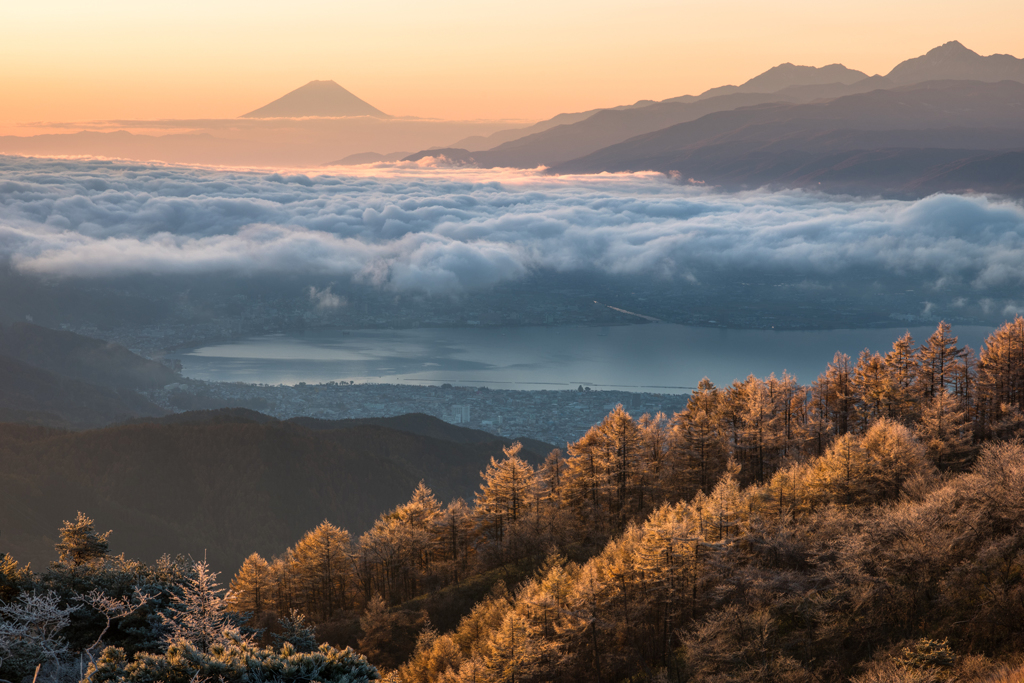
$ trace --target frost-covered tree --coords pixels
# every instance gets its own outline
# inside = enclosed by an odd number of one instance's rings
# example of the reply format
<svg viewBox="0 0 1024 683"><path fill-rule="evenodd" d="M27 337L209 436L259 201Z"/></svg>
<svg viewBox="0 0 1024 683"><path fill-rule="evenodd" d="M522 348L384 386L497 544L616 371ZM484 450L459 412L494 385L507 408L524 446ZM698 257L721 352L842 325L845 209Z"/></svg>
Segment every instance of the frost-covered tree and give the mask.
<svg viewBox="0 0 1024 683"><path fill-rule="evenodd" d="M55 547L59 555L60 562L71 567L78 567L98 561L107 555L109 548L107 539L112 532L96 533L94 521L79 511L74 521L65 520L59 532L60 539Z"/></svg>
<svg viewBox="0 0 1024 683"><path fill-rule="evenodd" d="M289 643L298 652L312 652L317 649L317 642L315 634L315 629L306 617L297 610L292 609L289 614L278 620L279 631L271 636L278 647L283 647L284 643Z"/></svg>
<svg viewBox="0 0 1024 683"><path fill-rule="evenodd" d="M133 597L114 597L98 589L94 589L82 596L77 597L76 601L98 615L103 621L102 627L92 643L80 650L79 655L80 661L86 657L90 663L95 662L95 655L106 645L105 638L116 622L120 622L145 607L154 597L136 588Z"/></svg>
<svg viewBox="0 0 1024 683"><path fill-rule="evenodd" d="M308 683L315 680L324 683L367 683L381 679L378 670L361 655L348 648L343 650L324 645L312 652L303 653L286 643L279 650L258 647L236 635L226 639L219 647L205 651L185 641L178 641L169 646L166 653L139 653L131 661L122 649L109 647L94 665L89 667L87 680L93 683L186 683L192 681L218 681L222 683L251 683L255 681L273 681L281 683Z"/></svg>
<svg viewBox="0 0 1024 683"><path fill-rule="evenodd" d="M166 643L187 642L202 652L208 652L213 645L223 643L231 626L228 610L228 604L216 579L217 573L211 571L205 561L195 562L192 573L181 586L181 595L176 596L163 619L168 631L166 638Z"/></svg>
<svg viewBox="0 0 1024 683"><path fill-rule="evenodd" d="M33 668L41 664L57 665L69 651L68 645L61 632L71 623L71 615L78 610L78 605L62 606L59 596L52 590L45 593L22 592L17 599L7 603L0 603L0 677L10 680L17 681L30 674Z"/></svg>

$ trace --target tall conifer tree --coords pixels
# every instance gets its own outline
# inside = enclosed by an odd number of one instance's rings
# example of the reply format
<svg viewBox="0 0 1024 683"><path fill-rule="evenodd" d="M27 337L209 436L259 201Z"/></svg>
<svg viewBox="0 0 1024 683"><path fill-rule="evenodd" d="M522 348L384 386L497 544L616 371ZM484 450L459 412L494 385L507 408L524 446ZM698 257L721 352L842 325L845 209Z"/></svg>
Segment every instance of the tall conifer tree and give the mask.
<svg viewBox="0 0 1024 683"><path fill-rule="evenodd" d="M957 347L958 338L952 335L950 325L942 320L934 332L918 351L918 372L917 385L919 394L929 399L952 388L956 375L956 366L960 359L961 349Z"/></svg>

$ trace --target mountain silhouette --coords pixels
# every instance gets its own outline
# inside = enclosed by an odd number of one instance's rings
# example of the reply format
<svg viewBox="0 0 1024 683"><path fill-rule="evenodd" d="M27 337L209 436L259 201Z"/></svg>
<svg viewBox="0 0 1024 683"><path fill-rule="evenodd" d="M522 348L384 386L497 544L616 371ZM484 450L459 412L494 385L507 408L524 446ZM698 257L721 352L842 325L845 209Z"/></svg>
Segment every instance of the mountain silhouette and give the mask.
<svg viewBox="0 0 1024 683"><path fill-rule="evenodd" d="M889 85L882 77L868 77L865 73L836 64L819 67L802 66L785 63L772 68L738 86L728 85L711 89L698 96L689 95L671 98L660 102L642 101L633 104L560 115L529 127L500 131L487 137L466 138L450 146L473 152L495 151L495 155L481 154L477 160L486 165L504 165L528 168L565 162L634 136L698 118L711 112L772 102L788 102L799 103L871 90Z"/></svg>
<svg viewBox="0 0 1024 683"><path fill-rule="evenodd" d="M549 167L573 160L633 137L697 119L712 113L730 111L740 108L778 103L798 104L877 90L886 80L880 77L865 77L852 84L839 83L791 85L773 93L738 92L736 86L726 86L729 92L705 98L675 98L641 107L598 110L588 118L574 123L560 125L472 154L475 163L482 166L504 166L524 168ZM435 156L430 149L412 156ZM445 155L450 159L458 155L455 151Z"/></svg>
<svg viewBox="0 0 1024 683"><path fill-rule="evenodd" d="M447 158L472 156L472 162L485 167L505 166L522 168L559 167L635 137L699 119L709 114L772 104L800 105L864 94L862 99L844 100L844 104L872 103L869 93L934 81L980 81L993 83L1005 80L1024 82L1024 60L1008 55L981 56L954 41L933 49L923 56L904 61L885 76L870 76L839 64L815 67L786 63L773 67L738 86L728 85L710 89L699 95L686 95L640 106L610 108L587 113L582 119L537 124L529 128L494 133L489 139L502 144L486 145L481 141L468 139L450 146L467 151L448 150ZM858 125L877 127L869 110ZM431 156L430 149L410 157ZM975 125L964 122L954 124L947 121L946 126ZM912 129L918 127L914 121L902 123ZM986 140L992 141L994 136L985 133ZM991 149L990 141L981 148Z"/></svg>
<svg viewBox="0 0 1024 683"><path fill-rule="evenodd" d="M932 80L974 80L988 82L995 82L1009 80L1024 82L1024 60L1005 54L982 56L956 41L951 41L933 49L922 56L906 60L893 68L886 78L897 85L905 85Z"/></svg>
<svg viewBox="0 0 1024 683"><path fill-rule="evenodd" d="M389 118L389 116L351 93L333 81L318 81L314 80L274 101L242 116L242 118L285 118L370 116L380 118Z"/></svg>
<svg viewBox="0 0 1024 683"><path fill-rule="evenodd" d="M851 85L869 77L866 73L848 68L841 64L833 64L820 67L797 65L788 62L771 68L738 86L728 85L710 89L698 96L685 96L665 101L690 101L736 93L774 93L787 88L805 86L817 86L833 84Z"/></svg>
<svg viewBox="0 0 1024 683"><path fill-rule="evenodd" d="M965 80L944 80L802 104L775 103L723 111L623 141L550 169L552 173L591 173L654 170L694 179L728 189L750 189L762 186L812 187L832 191L859 193L893 193L919 196L938 191L983 191L1024 195L1024 175L1013 167L1020 162L1024 148L1024 122L1019 115L1024 105L1024 84L1007 80L994 83Z"/></svg>

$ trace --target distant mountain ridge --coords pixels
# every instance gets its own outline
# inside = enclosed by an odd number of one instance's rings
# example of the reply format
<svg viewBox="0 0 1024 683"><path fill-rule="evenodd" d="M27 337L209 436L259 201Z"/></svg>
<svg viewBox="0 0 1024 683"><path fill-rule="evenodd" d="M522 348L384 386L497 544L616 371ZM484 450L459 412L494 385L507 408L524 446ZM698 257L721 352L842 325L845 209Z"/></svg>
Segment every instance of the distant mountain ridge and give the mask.
<svg viewBox="0 0 1024 683"><path fill-rule="evenodd" d="M391 118L387 115L331 80L321 81L314 80L262 107L241 116L241 118L288 118L370 116L380 118Z"/></svg>
<svg viewBox="0 0 1024 683"><path fill-rule="evenodd" d="M713 88L691 99L695 100L735 93L773 93L791 87L826 85L833 84L851 85L869 77L866 73L848 68L841 64L833 64L822 67L796 65L787 62L771 68L738 86L729 85ZM664 101L686 101L688 96L684 96Z"/></svg>
<svg viewBox="0 0 1024 683"><path fill-rule="evenodd" d="M885 78L897 85L906 85L934 80L974 80L986 82L997 82L1005 80L1024 82L1024 59L1019 59L1007 54L997 54L983 56L967 48L957 41L951 41L931 50L923 56L906 60L893 68Z"/></svg>
<svg viewBox="0 0 1024 683"><path fill-rule="evenodd" d="M340 159L323 164L323 166L334 166L357 165L373 163L380 163L398 161L409 155L409 152L400 152L384 154L373 152L367 152L352 154Z"/></svg>
<svg viewBox="0 0 1024 683"><path fill-rule="evenodd" d="M698 98L670 100L651 104L640 108L600 110L582 121L558 126L472 154L478 164L487 167L505 166L522 168L549 167L563 163L636 136L697 119L708 114L746 107L780 102L795 103L809 102L821 98L858 91L857 86L831 85L792 86L776 93L731 92L704 99ZM444 155L449 159L462 157L449 148ZM430 156L430 150L424 150L415 156Z"/></svg>
<svg viewBox="0 0 1024 683"><path fill-rule="evenodd" d="M782 100L787 101L809 101L816 97L825 96L832 91L819 91L813 90L820 86L843 86L842 93L852 92L844 87L859 83L866 83L867 74L836 64L820 67L802 66L785 63L772 68L738 86L728 85L710 89L699 95L687 95L671 98L658 102L643 100L630 105L597 109L575 113L564 113L525 128L500 131L486 137L478 136L457 141L449 148L460 148L471 152L488 151L561 126L569 126L606 113L626 111L657 105L684 104L730 95L764 95L792 89ZM872 87L882 87L883 78L875 76ZM546 138L537 138L539 145L544 146ZM632 134L639 134L648 130L632 130ZM770 98L759 98L758 101L777 101ZM686 121L684 112L681 118L672 122ZM727 101L720 101L723 106L729 107ZM618 137L624 140L628 135Z"/></svg>
<svg viewBox="0 0 1024 683"><path fill-rule="evenodd" d="M1008 55L982 56L953 41L898 65L886 76L869 76L838 64L815 68L784 63L738 86L717 87L697 96L684 96L636 107L600 110L583 120L551 127L479 152L455 148L424 150L405 158L414 159L441 155L452 165L529 168L544 167L554 174L642 171L661 171L728 189L750 189L766 185L912 197L939 191L979 191L1024 196L1024 172L1014 166L1024 148L1024 61Z"/></svg>
<svg viewBox="0 0 1024 683"><path fill-rule="evenodd" d="M552 168L551 173L586 173L649 170L673 173L727 189L748 189L768 185L793 186L856 193L904 193L912 197L939 191L979 191L1024 195L1024 166L1014 169L1024 150L1024 84L1014 82L938 81L800 105L773 104L722 112L633 138Z"/></svg>
<svg viewBox="0 0 1024 683"><path fill-rule="evenodd" d="M700 94L675 97L655 103L644 102L629 106L596 110L577 120L569 119L556 122L564 114L526 129L501 131L488 137L487 141L502 142L486 148L484 139L467 139L468 147L457 143L448 148L447 157L462 156L451 152L452 147L470 151L477 165L528 168L559 165L636 136L699 118L710 113L775 102L799 104L909 85L932 80L1024 81L1024 61L1007 55L981 56L954 41L934 49L922 57L906 60L894 68L888 76L871 76L839 64L815 67L787 63L776 66L738 86L730 85L710 89ZM418 154L426 157L428 149Z"/></svg>

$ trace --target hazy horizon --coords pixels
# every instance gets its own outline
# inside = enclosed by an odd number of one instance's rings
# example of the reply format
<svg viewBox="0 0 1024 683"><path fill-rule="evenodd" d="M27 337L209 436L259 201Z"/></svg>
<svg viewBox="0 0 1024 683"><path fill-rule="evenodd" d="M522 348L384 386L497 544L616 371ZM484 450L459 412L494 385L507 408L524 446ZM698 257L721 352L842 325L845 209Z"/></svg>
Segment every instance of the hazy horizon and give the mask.
<svg viewBox="0 0 1024 683"><path fill-rule="evenodd" d="M993 0L974 5L968 17L953 3L833 3L826 8L801 2L769 6L745 0L711 6L680 6L654 1L631 5L628 14L615 2L543 5L543 23L534 19L542 7L533 2L483 7L454 2L428 7L397 1L356 8L309 0L284 16L272 5L226 2L205 6L201 22L189 11L172 13L130 3L108 2L99 10L65 2L6 7L0 14L9 30L0 54L8 66L0 71L0 85L8 95L0 104L0 123L27 122L235 118L255 109L312 80L332 80L387 114L449 120L541 120L557 114L700 93L715 86L738 84L780 63L820 66L837 63L872 74L885 73L901 61L955 39L981 54L1024 54L1024 44L1016 27L1024 24L1024 7L1017 3Z"/></svg>

